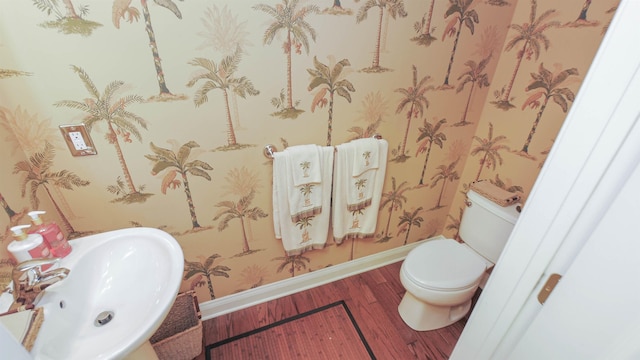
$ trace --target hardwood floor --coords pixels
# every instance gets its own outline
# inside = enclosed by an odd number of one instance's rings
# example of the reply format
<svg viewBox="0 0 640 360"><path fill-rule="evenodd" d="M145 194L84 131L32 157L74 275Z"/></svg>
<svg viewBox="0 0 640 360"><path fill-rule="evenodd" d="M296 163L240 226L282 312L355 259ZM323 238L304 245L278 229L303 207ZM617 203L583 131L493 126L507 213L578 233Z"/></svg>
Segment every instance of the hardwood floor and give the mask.
<svg viewBox="0 0 640 360"><path fill-rule="evenodd" d="M399 277L401 261L380 268L288 296L215 318L203 321L204 345L211 344L225 339L322 306L341 300L345 301L377 359L448 359L466 323L468 316L448 327L432 331L418 332L411 329L403 322L398 313L397 307L405 291L400 282ZM205 360L204 352L196 359Z"/></svg>

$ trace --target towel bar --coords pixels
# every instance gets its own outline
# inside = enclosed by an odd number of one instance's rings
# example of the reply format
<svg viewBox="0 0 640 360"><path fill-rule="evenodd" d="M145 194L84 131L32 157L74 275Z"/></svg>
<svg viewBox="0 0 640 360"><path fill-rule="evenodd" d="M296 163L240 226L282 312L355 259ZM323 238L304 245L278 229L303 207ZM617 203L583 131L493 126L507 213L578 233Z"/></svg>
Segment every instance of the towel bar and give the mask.
<svg viewBox="0 0 640 360"><path fill-rule="evenodd" d="M273 159L274 158L273 154L278 151L276 147L274 145L268 144L264 146L263 151L263 155L269 159ZM379 140L382 139L382 135L376 133L371 137Z"/></svg>

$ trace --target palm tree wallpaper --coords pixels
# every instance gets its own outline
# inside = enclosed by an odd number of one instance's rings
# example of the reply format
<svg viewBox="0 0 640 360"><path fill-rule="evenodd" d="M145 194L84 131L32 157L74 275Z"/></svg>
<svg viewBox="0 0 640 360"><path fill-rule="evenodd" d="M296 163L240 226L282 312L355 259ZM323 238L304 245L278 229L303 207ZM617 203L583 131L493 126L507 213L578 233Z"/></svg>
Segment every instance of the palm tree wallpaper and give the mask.
<svg viewBox="0 0 640 360"><path fill-rule="evenodd" d="M585 1L521 0L249 0L183 1L87 0L79 2L14 1L0 12L0 75L0 202L5 210L0 216L0 284L8 283L13 260L6 249L10 241L6 228L30 222L25 212L40 208L72 238L132 226L155 227L171 233L184 249L185 261L182 290L195 289L201 303L436 236L456 237L467 189L475 179L485 179L526 199L565 119L620 0ZM335 145L378 133L389 142L389 158L375 237L337 244L329 236L326 248L288 257L273 230L272 163L261 153L265 144L277 144L278 149L301 144ZM58 126L84 123L97 148L97 155L73 157L67 149Z"/></svg>
<svg viewBox="0 0 640 360"><path fill-rule="evenodd" d="M211 177L208 172L214 169L207 163L198 159L190 160L191 150L200 146L196 143L192 141L181 145L177 152L150 143L150 148L155 153L144 156L155 163L151 172L154 176L162 172L164 173L161 187L161 191L164 195L169 188L175 189L182 186L186 196L193 229L196 229L201 227L198 221L188 179L188 175L200 177L205 179L211 182ZM180 173L181 180L175 178Z"/></svg>
<svg viewBox="0 0 640 360"><path fill-rule="evenodd" d="M248 95L256 96L260 92L254 88L250 80L243 76L238 78L233 76L239 65L241 58L241 50L238 46L233 55L226 56L219 64L207 59L201 58L197 58L188 63L191 65L203 67L203 71L190 80L187 84L188 88L198 84L203 80L202 86L195 92L193 101L196 107L200 106L208 101L208 91L215 89L220 89L224 95L227 130L227 147L242 147L242 145L238 145L231 114L231 107L229 101L229 96L230 92L244 98Z"/></svg>
<svg viewBox="0 0 640 360"><path fill-rule="evenodd" d="M343 70L346 66L350 66L348 59L342 59L332 66L328 66L320 62L314 56L314 65L315 69L307 69L308 73L312 76L311 82L308 86L309 91L315 90L313 89L320 87L313 100L311 107L313 113L315 106L322 107L328 104L328 124L327 139L326 146L333 145L331 140L335 93L350 103L351 99L350 92L356 92L353 84L346 79L343 79ZM330 99L325 99L326 95ZM345 74L348 72L345 69Z"/></svg>
<svg viewBox="0 0 640 360"><path fill-rule="evenodd" d="M81 101L69 100L61 100L53 105L67 107L84 112L83 122L90 131L96 123L103 121L107 123L108 130L104 137L108 143L113 145L122 168L124 180L118 177L115 185L108 187L109 191L119 196L113 201L128 203L143 202L153 194L143 193L136 186L124 156L122 143L130 143L132 134L138 141L142 141L142 136L136 125L146 129L148 121L126 109L129 105L142 102L142 98L137 95L127 95L118 99L114 99L120 89L126 84L122 81L113 81L108 84L102 94L86 72L80 67L73 65L72 70L78 74L85 88L90 94L92 98L85 98Z"/></svg>
<svg viewBox="0 0 640 360"><path fill-rule="evenodd" d="M280 109L272 115L284 118L295 118L305 110L295 108L293 98L292 69L293 61L292 54L295 50L296 55L302 55L301 47L305 49L305 54L309 54L310 48L310 39L315 42L317 33L311 24L307 21L307 17L319 12L317 5L301 5L299 0L282 0L282 2L272 6L268 4L255 4L252 9L264 12L272 17L274 21L264 30L263 39L264 44L271 44L276 37L281 33L285 34L282 48L286 56L286 107ZM296 100L296 107L298 103Z"/></svg>
<svg viewBox="0 0 640 360"><path fill-rule="evenodd" d="M151 14L146 0L140 0L140 7L142 11L145 28L148 38L148 45L140 44L141 48L147 46L151 49L155 71L159 89L159 95L150 97L149 101L165 101L180 100L184 99L184 95L174 95L167 86L161 58L159 52L156 34L152 25ZM128 23L138 22L140 15L140 10L131 4L132 0L114 0L112 10L112 22L116 29L120 29L120 20L125 19ZM165 0L161 1L154 1L154 5L162 7L174 14L177 19L182 19L182 15L176 3L171 0Z"/></svg>
<svg viewBox="0 0 640 360"><path fill-rule="evenodd" d="M30 201L31 208L39 208L40 204L40 200L37 195L41 186L49 200L50 198L61 222L61 228L64 228L69 236L73 237L78 234L63 212L59 205L54 199L51 192L53 187L73 190L75 187L88 186L90 182L82 179L73 173L67 170L53 171L50 168L54 162L55 152L51 145L47 143L42 151L30 156L28 161L21 161L15 164L13 174L20 174L23 180L21 190L22 198L28 194Z"/></svg>

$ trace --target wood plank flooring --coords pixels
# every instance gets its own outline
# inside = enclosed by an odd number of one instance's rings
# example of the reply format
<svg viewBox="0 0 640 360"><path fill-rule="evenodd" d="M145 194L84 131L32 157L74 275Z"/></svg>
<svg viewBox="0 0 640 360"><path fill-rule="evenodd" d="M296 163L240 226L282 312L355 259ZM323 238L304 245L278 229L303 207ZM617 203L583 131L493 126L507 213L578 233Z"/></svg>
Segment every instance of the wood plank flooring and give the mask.
<svg viewBox="0 0 640 360"><path fill-rule="evenodd" d="M417 332L408 327L398 315L397 307L405 291L400 282L399 277L401 261L386 266L311 289L215 318L203 321L204 345L211 344L304 312L341 300L345 301L377 359L427 359L431 360L448 359L466 323L468 316L447 328L424 332ZM196 359L205 360L204 348L202 354ZM474 299L479 296L479 289Z"/></svg>

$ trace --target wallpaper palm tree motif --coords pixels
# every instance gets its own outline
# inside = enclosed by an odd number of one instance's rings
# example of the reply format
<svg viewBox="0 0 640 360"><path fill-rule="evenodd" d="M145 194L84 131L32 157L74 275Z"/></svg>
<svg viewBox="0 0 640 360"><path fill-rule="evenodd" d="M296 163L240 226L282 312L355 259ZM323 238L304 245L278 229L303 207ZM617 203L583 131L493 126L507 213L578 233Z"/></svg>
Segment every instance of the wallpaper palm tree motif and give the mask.
<svg viewBox="0 0 640 360"><path fill-rule="evenodd" d="M452 182L460 179L460 176L456 169L458 163L458 159L448 165L441 165L437 167L438 172L431 178L432 182L430 187L433 188L442 180L442 186L438 198L436 206L432 210L438 209L443 207L442 202L443 197L446 189L447 181Z"/></svg>
<svg viewBox="0 0 640 360"><path fill-rule="evenodd" d="M17 214L9 205L4 198L0 192L0 204L9 218L14 218Z"/></svg>
<svg viewBox="0 0 640 360"><path fill-rule="evenodd" d="M7 137L6 140L12 144L12 153L22 150L26 154L30 155L40 151L45 147L47 142L55 148L62 143L59 131L53 126L52 119L48 118L42 118L36 113L30 113L19 105L13 110L6 108L0 106L0 125L7 134L15 134L15 136Z"/></svg>
<svg viewBox="0 0 640 360"><path fill-rule="evenodd" d="M415 41L418 45L428 46L432 45L430 44L438 39L433 36L431 32L436 29L432 29L432 20L433 12L435 4L435 0L430 0L430 3L428 11L422 18L421 21L414 23L414 29L418 35L410 40Z"/></svg>
<svg viewBox="0 0 640 360"><path fill-rule="evenodd" d="M164 195L169 188L175 189L181 185L183 185L191 218L192 228L196 229L201 227L198 221L187 175L197 176L205 179L211 182L211 177L207 171L213 170L212 166L205 162L197 159L191 161L190 157L192 149L200 147L194 140L180 146L177 153L171 150L154 145L152 141L150 144L151 150L155 153L152 155L145 155L145 157L153 162L152 176L165 172L161 186L161 191ZM176 179L178 173L181 177L181 181Z"/></svg>
<svg viewBox="0 0 640 360"><path fill-rule="evenodd" d="M151 17L147 4L147 0L140 0L140 5L142 9L143 16L145 23L145 27L149 40L149 46L151 50L159 88L159 96L150 98L149 100L158 101L183 100L185 97L182 95L173 95L167 86L155 34L152 24ZM131 6L132 0L114 0L113 4L112 21L116 29L120 29L120 20L124 18L130 23L139 19L140 15L140 11L135 7ZM182 19L182 15L178 7L174 1L170 0L153 0L156 4L167 9L175 15L178 19Z"/></svg>
<svg viewBox="0 0 640 360"><path fill-rule="evenodd" d="M41 27L58 29L59 32L66 34L78 34L84 36L92 35L92 31L103 25L83 18L89 13L89 5L75 6L71 0L62 0L62 9L59 2L48 0L34 0L33 3L38 9L50 16L53 15L57 19L53 21L48 21L40 25Z"/></svg>
<svg viewBox="0 0 640 360"><path fill-rule="evenodd" d="M238 47L233 55L227 56L218 64L210 60L202 58L197 58L188 63L192 65L202 67L205 71L191 79L186 86L191 87L203 80L204 84L195 92L194 101L197 108L208 101L208 92L215 89L221 90L224 97L227 125L227 144L226 148L241 148L247 146L237 144L236 135L232 121L229 100L229 91L245 99L247 95L255 96L261 93L255 89L251 81L245 77L234 77L235 73L241 60L241 49Z"/></svg>
<svg viewBox="0 0 640 360"><path fill-rule="evenodd" d="M239 283L246 286L237 290L240 291L256 288L266 283L269 273L267 267L265 266L253 264L243 269L240 274L240 279Z"/></svg>
<svg viewBox="0 0 640 360"><path fill-rule="evenodd" d="M242 252L234 252L234 257L248 255L265 249L252 250L249 242L253 240L253 234L251 223L269 216L266 211L259 207L251 205L255 198L261 185L255 172L251 171L244 167L231 169L225 178L226 182L225 188L228 189L229 194L239 197L239 201L228 200L224 200L215 204L219 209L213 219L214 221L219 220L218 227L218 231L221 232L227 229L232 221L237 219L240 224ZM237 242L227 241L234 244L234 249ZM229 234L224 237L228 238Z"/></svg>
<svg viewBox="0 0 640 360"><path fill-rule="evenodd" d="M0 79L10 78L11 77L25 76L29 76L33 75L31 73L17 70L5 69L1 69L0 67Z"/></svg>
<svg viewBox="0 0 640 360"><path fill-rule="evenodd" d="M31 210L30 188L37 183L39 206L58 221L65 232L102 231L131 226L151 226L170 232L181 243L186 259L182 290L195 289L201 301L218 298L439 235L453 238L459 226L465 195L474 179L485 179L504 189L527 196L574 98L575 94L618 4L619 0L472 0L362 0L287 0L217 1L135 0L90 1L88 8L73 0L45 1L12 2L12 12L0 12L0 127L0 165L1 203L8 216L0 217L2 227L24 220L24 212ZM337 246L329 236L326 247L287 257L272 228L272 167L257 145L337 144L378 134L392 144L374 238L354 239L349 246ZM58 126L84 121L99 148L97 156L73 157L66 152ZM60 23L86 23L84 28L47 28L42 22L74 15L80 18ZM80 180L69 189L59 183L38 181L63 172ZM31 166L31 157L51 157L48 168ZM354 209L349 225L362 226L362 214ZM296 222L304 230L313 230L313 217ZM0 287L10 276L6 266L0 266ZM6 247L0 247L0 264L10 263ZM27 165L14 174L14 164ZM54 5L50 13L39 5ZM147 183L156 191L144 190Z"/></svg>
<svg viewBox="0 0 640 360"><path fill-rule="evenodd" d="M454 58L458 45L463 26L464 25L471 33L473 36L475 29L475 24L479 24L479 17L477 12L471 8L474 0L449 0L450 5L445 14L446 18L451 17L451 19L444 31L443 40L447 36L452 36L455 32L455 37L448 66L443 85L444 89L449 86L449 77L453 66Z"/></svg>
<svg viewBox="0 0 640 360"><path fill-rule="evenodd" d="M91 97L83 99L83 101L63 100L53 104L59 107L67 107L85 112L84 123L90 133L95 124L103 121L107 123L108 131L105 137L108 142L113 145L124 175L124 182L118 177L116 184L109 187L108 191L118 196L114 201L127 204L144 202L152 193L142 193L144 186L136 188L124 156L122 147L119 139L122 138L125 143L131 142L130 136L132 135L141 142L142 137L136 125L147 128L147 122L140 116L127 110L127 107L133 104L143 102L142 96L134 95L127 95L117 99L113 98L124 85L124 81L113 81L107 85L101 94L85 70L73 64L72 69L79 77Z"/></svg>
<svg viewBox="0 0 640 360"><path fill-rule="evenodd" d="M55 155L55 151L51 145L47 143L42 151L30 156L28 161L20 161L14 165L14 173L22 176L21 194L24 198L28 191L32 209L38 209L40 205L40 200L37 194L39 189L43 188L52 202L59 216L62 221L62 225L69 235L70 239L80 235L74 228L65 215L51 193L51 187L56 187L71 190L75 187L89 186L90 182L82 179L77 175L67 170L51 171Z"/></svg>
<svg viewBox="0 0 640 360"><path fill-rule="evenodd" d="M381 242L387 242L393 238L388 231L394 210L401 209L408 200L404 193L409 190L408 184L405 180L396 187L396 181L395 177L391 177L391 190L382 193L380 208L381 210L388 206L388 216L385 229L378 241Z"/></svg>
<svg viewBox="0 0 640 360"><path fill-rule="evenodd" d="M367 0L358 10L356 17L356 22L359 23L367 19L369 11L376 8L378 9L378 19L374 55L371 67L362 69L362 71L375 73L389 71L389 69L385 68L380 65L380 55L381 45L382 27L385 11L394 19L398 17L406 17L407 13L405 10L403 0Z"/></svg>
<svg viewBox="0 0 640 360"><path fill-rule="evenodd" d="M327 101L325 97L328 93L328 114L328 124L327 139L326 146L332 145L331 139L333 118L334 102L334 93L351 103L351 97L350 92L354 92L355 88L351 82L343 78L347 74L343 74L343 69L347 66L351 65L347 59L342 59L332 66L332 63L328 66L320 62L314 56L314 65L315 69L307 69L307 71L312 77L311 82L308 87L308 90L311 91L318 87L320 87L312 102L311 109L313 113L316 106L323 107L326 105Z"/></svg>
<svg viewBox="0 0 640 360"><path fill-rule="evenodd" d="M380 92L373 93L368 93L364 98L362 102L362 120L368 125L364 127L360 126L353 126L347 130L352 133L352 137L348 140L373 137L378 131L378 129L388 114L389 108L388 102Z"/></svg>
<svg viewBox="0 0 640 360"><path fill-rule="evenodd" d="M400 217L400 221L398 224L398 235L405 233L404 241L403 245L406 245L408 242L409 234L412 226L420 227L423 222L424 222L424 218L420 215L423 211L423 207L419 207L412 211L408 211L404 210L402 215Z"/></svg>
<svg viewBox="0 0 640 360"><path fill-rule="evenodd" d="M214 206L222 208L215 216L213 220L221 219L218 225L218 231L224 231L229 225L230 221L236 219L240 220L242 236L241 240L242 246L242 251L239 255L245 255L260 250L251 250L248 240L246 229L246 219L250 219L254 221L268 216L268 214L258 207L252 207L250 206L255 196L255 192L253 191L245 196L241 197L238 202L230 201L221 201Z"/></svg>
<svg viewBox="0 0 640 360"><path fill-rule="evenodd" d="M301 54L302 47L308 55L309 49L309 35L314 42L316 39L316 31L305 19L306 16L319 12L319 8L314 5L309 5L298 8L299 0L282 0L282 4L279 4L275 7L264 4L256 4L253 9L264 12L273 17L275 21L266 29L263 38L263 43L269 45L281 31L285 31L286 38L283 45L283 49L287 59L286 68L287 83L286 102L285 107L281 109L272 115L284 118L291 118L295 119L302 111L294 107L293 102L292 69L292 53L295 47L296 54Z"/></svg>
<svg viewBox="0 0 640 360"><path fill-rule="evenodd" d="M509 150L508 146L501 143L507 141L507 136L500 135L493 138L493 124L489 123L488 138L481 138L478 136L474 136L474 140L479 144L471 150L470 155L473 156L480 154L481 158L479 162L479 168L476 176L475 181L479 180L483 169L492 167L494 171L496 168L496 164L502 165L503 161L503 157L501 156L500 151Z"/></svg>
<svg viewBox="0 0 640 360"><path fill-rule="evenodd" d="M495 94L501 98L494 103L499 109L507 110L515 106L510 102L514 99L510 97L516 77L520 68L522 61L525 57L529 60L533 57L537 61L540 55L541 46L547 51L551 43L549 39L545 34L548 29L559 26L559 21L548 21L556 12L555 8L544 11L539 17L536 17L537 7L537 0L531 0L531 8L529 21L521 25L511 23L510 28L516 31L516 33L505 46L505 51L509 51L522 42L522 46L516 55L517 60L514 71L508 84L499 92Z"/></svg>
<svg viewBox="0 0 640 360"><path fill-rule="evenodd" d="M329 7L325 8L322 12L323 14L336 15L352 15L353 11L349 8L343 7L342 4L341 0L325 0L327 3L332 2L333 4Z"/></svg>
<svg viewBox="0 0 640 360"><path fill-rule="evenodd" d="M24 219L26 219L27 214L29 210L26 206L19 211L14 211L8 203L1 192L0 194L0 204L7 215L8 219L8 223L3 232L0 236L0 243L4 242L5 239L10 239L12 233L10 229L11 227L22 224Z"/></svg>
<svg viewBox="0 0 640 360"><path fill-rule="evenodd" d="M249 39L249 33L247 30L247 21L242 21L237 14L234 14L226 5L221 9L214 5L206 8L201 19L203 30L196 34L204 40L196 47L196 50L212 50L214 53L226 56L233 54L239 49L241 53L246 54L248 47L252 45ZM234 129L244 129L241 123L239 112L236 91L230 92L231 102L231 113L234 123Z"/></svg>
<svg viewBox="0 0 640 360"><path fill-rule="evenodd" d="M203 29L196 34L203 39L196 49L199 50L211 50L224 55L228 55L234 53L239 46L243 51L251 44L249 40L251 34L247 31L247 21L242 21L237 14L234 14L226 5L221 9L214 4L205 9L201 21Z"/></svg>
<svg viewBox="0 0 640 360"><path fill-rule="evenodd" d="M403 97L398 105L396 109L396 115L406 110L406 115L407 125L401 147L395 158L392 159L392 161L402 162L406 161L409 157L406 153L406 145L408 138L412 118L419 118L423 116L425 109L429 107L429 102L426 96L425 92L434 88L426 84L431 80L431 76L427 75L418 80L418 72L416 67L414 64L413 69L412 85L406 88L399 88L394 91L403 95Z"/></svg>
<svg viewBox="0 0 640 360"><path fill-rule="evenodd" d="M450 223L446 226L446 230L453 231L455 231L453 237L459 241L459 233L460 225L463 214L463 208L459 208L458 214L458 218L454 217L450 214L446 215L450 221Z"/></svg>
<svg viewBox="0 0 640 360"><path fill-rule="evenodd" d="M496 174L495 179L489 179L490 182L500 188L513 193L519 192L522 193L523 191L523 187L518 185L507 184L500 178L499 174Z"/></svg>
<svg viewBox="0 0 640 360"><path fill-rule="evenodd" d="M588 20L588 12L592 2L591 0L585 0L581 7L575 20L566 23L561 26L570 27L587 27L585 26L593 27L597 26L601 23L596 20Z"/></svg>
<svg viewBox="0 0 640 360"><path fill-rule="evenodd" d="M442 149L445 141L447 140L446 134L439 129L446 123L446 119L440 119L434 124L428 123L425 118L422 127L419 128L420 133L416 141L418 144L418 148L416 152L416 155L426 152L425 160L422 169L421 175L418 184L423 185L428 162L432 147L434 144Z"/></svg>
<svg viewBox="0 0 640 360"><path fill-rule="evenodd" d="M490 56L477 63L472 60L465 61L465 66L467 66L467 71L463 72L457 79L461 80L456 89L456 93L459 93L464 90L465 86L470 83L470 88L464 111L461 120L453 125L456 126L463 126L471 124L467 120L470 105L476 85L479 88L488 87L489 85L488 75L485 71L486 66L490 60Z"/></svg>
<svg viewBox="0 0 640 360"><path fill-rule="evenodd" d="M245 167L239 168L231 168L225 177L225 183L223 186L224 191L228 194L232 194L242 198L252 193L256 194L260 193L259 189L264 186L259 177L259 173L254 169L250 170ZM246 217L243 224L248 241L251 242L254 240L252 224L252 217Z"/></svg>
<svg viewBox="0 0 640 360"><path fill-rule="evenodd" d="M292 278L296 275L296 271L300 272L301 270L306 269L311 260L307 257L303 255L286 255L288 256L277 257L272 259L272 261L281 261L277 268L277 272L279 273L286 269Z"/></svg>
<svg viewBox="0 0 640 360"><path fill-rule="evenodd" d="M535 91L524 103L522 107L523 109L528 106L532 108L539 108L536 118L522 148L522 152L528 153L530 145L539 123L550 98L560 107L565 114L569 107L568 102L573 102L575 95L569 88L564 87L560 87L569 77L578 75L577 69L573 68L562 70L555 74L548 70L540 62L538 73L531 73L531 82L526 88L527 91Z"/></svg>
<svg viewBox="0 0 640 360"><path fill-rule="evenodd" d="M218 254L213 254L206 259L199 261L189 261L185 260L184 269L184 280L188 280L196 275L196 278L192 280L192 289L200 285L203 277L206 282L210 297L212 300L216 298L214 290L212 277L221 276L227 278L231 275L227 273L232 270L228 267L223 265L214 265L214 261L222 256Z"/></svg>

